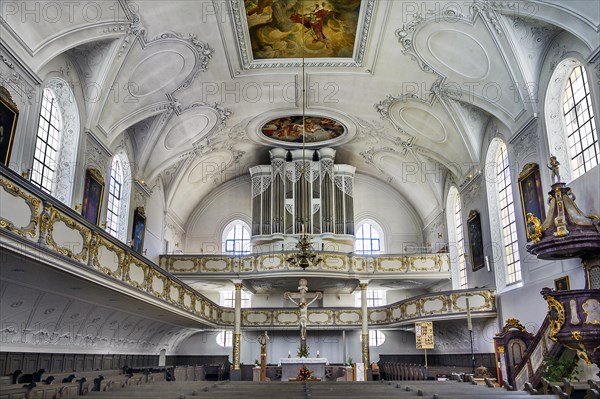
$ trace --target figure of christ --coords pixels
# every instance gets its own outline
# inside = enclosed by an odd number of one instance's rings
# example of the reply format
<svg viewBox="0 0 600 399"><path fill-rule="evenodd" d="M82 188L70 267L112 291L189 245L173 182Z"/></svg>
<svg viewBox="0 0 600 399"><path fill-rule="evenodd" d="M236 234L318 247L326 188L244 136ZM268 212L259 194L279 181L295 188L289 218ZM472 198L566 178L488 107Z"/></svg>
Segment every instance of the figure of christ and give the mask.
<svg viewBox="0 0 600 399"><path fill-rule="evenodd" d="M298 306L300 314L299 319L299 323L301 338L301 345L304 349L306 346L306 335L308 319L308 306L317 300L322 298L322 292L308 293L307 280L303 278L298 281L299 283L298 292L285 292L284 297Z"/></svg>

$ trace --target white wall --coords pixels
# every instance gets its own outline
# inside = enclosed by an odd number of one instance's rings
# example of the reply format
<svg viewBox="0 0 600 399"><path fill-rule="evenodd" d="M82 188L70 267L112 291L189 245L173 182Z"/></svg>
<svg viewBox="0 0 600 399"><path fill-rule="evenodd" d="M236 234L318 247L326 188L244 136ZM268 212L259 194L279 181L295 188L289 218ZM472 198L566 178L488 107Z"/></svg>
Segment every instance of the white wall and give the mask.
<svg viewBox="0 0 600 399"><path fill-rule="evenodd" d="M357 226L364 219L371 219L378 223L384 231L384 249L387 254L403 253L405 246L423 246L422 222L416 211L401 194L386 183L374 178L363 174L357 173L354 180L354 204L355 222Z"/></svg>
<svg viewBox="0 0 600 399"><path fill-rule="evenodd" d="M216 188L197 205L196 209L192 214L186 226L186 236L185 253L220 253L222 249L222 232L231 221L239 219L250 225L251 221L251 182L248 174L229 181Z"/></svg>

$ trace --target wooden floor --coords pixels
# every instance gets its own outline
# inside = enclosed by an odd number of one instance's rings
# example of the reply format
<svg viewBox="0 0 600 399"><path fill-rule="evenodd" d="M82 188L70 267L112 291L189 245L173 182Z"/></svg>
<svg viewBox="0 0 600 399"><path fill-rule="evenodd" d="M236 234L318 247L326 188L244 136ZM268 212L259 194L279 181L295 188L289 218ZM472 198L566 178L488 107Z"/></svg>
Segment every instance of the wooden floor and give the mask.
<svg viewBox="0 0 600 399"><path fill-rule="evenodd" d="M196 398L232 399L236 398L245 399L271 399L330 398L360 398L369 399L392 398L408 399L412 398L453 399L513 399L530 397L525 391L517 392L510 392L500 388L489 388L484 386L450 381L445 382L431 381L371 382L250 382L229 382L188 381L184 382L158 382L150 384L126 387L107 392L90 392L87 396L95 398L120 399L142 398L147 399L173 399ZM559 398L552 395L537 395L537 399Z"/></svg>

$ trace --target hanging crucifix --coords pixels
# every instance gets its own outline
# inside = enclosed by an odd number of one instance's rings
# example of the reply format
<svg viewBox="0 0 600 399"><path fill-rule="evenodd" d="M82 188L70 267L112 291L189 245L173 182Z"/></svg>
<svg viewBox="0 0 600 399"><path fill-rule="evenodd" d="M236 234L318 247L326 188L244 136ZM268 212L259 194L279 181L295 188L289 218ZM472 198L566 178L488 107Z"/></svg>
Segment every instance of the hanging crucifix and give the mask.
<svg viewBox="0 0 600 399"><path fill-rule="evenodd" d="M298 292L285 292L284 297L299 307L299 313L300 343L300 352L307 355L307 347L306 342L307 334L308 312L308 306L317 300L322 298L322 292L316 292L308 293L307 279L301 278L299 282Z"/></svg>

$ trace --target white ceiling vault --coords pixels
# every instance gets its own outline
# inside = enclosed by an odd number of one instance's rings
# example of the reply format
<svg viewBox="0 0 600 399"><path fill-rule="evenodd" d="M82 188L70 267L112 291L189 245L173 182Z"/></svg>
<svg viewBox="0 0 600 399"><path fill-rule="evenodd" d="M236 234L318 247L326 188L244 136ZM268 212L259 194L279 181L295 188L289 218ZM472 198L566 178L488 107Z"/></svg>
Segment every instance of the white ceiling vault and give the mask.
<svg viewBox="0 0 600 399"><path fill-rule="evenodd" d="M79 73L82 85L94 99L86 102L86 128L103 137L109 145L128 134L135 152L135 177L152 185L156 179L162 179L167 207L182 221L186 221L198 204L218 186L247 173L250 166L267 163L269 146L256 135L257 120L265 120L271 115L302 113L302 99L296 94L306 91L305 111L313 115L336 116L354 133L335 145L338 161L356 166L357 172L385 181L409 201L424 221L442 209L444 180L448 176L460 184L483 156L482 136L488 121L494 116L514 132L538 112L532 97L542 59L553 36L567 29L592 50L597 45L600 11L593 1L443 1L363 0L352 58L253 60L243 0L121 0L80 3L72 18L63 18L56 22L23 22L18 12L2 15L1 34L10 47L27 49L22 58L36 73L58 55L68 54ZM81 10L94 6L96 18L90 18ZM302 1L284 0L286 6ZM328 0L329 6L340 0Z"/></svg>

